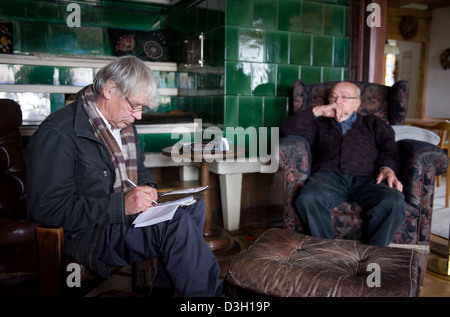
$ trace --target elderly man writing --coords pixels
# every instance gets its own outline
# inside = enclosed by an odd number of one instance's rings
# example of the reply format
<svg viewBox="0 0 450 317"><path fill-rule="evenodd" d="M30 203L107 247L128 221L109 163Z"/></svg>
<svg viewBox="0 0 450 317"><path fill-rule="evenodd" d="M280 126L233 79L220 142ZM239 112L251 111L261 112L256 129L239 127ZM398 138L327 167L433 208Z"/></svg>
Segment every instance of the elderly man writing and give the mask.
<svg viewBox="0 0 450 317"><path fill-rule="evenodd" d="M393 129L379 118L373 115L362 116L356 112L361 103L358 86L348 82L340 82L333 87L329 95L329 104L315 107L299 111L294 115L285 119L281 126L281 132L285 135L297 135L307 138L312 152L312 172L306 183L301 189L295 204L296 210L312 236L333 239L334 235L332 231L330 209L348 199L355 201L365 210L367 219L364 235L366 244L385 246L389 244L405 217L405 203L402 191L403 187L396 175L399 168L399 156Z"/></svg>
<svg viewBox="0 0 450 317"><path fill-rule="evenodd" d="M180 296L222 296L222 282L219 278L220 268L216 259L203 238L203 228L205 217L205 206L202 200L190 206L178 208L171 220L140 228L135 228L133 222L137 214L154 205L158 198L155 181L144 165L145 156L140 149L138 135L133 123L141 118L148 105L154 104L157 96L157 84L152 72L143 62L134 57L126 56L115 60L97 73L93 84L86 87L79 92L75 102L53 113L47 117L33 136L26 150L28 189L28 213L30 218L47 225L64 227L64 252L82 264L106 277L110 275L110 266L123 266L157 257L160 263L154 285L162 288L175 289Z"/></svg>

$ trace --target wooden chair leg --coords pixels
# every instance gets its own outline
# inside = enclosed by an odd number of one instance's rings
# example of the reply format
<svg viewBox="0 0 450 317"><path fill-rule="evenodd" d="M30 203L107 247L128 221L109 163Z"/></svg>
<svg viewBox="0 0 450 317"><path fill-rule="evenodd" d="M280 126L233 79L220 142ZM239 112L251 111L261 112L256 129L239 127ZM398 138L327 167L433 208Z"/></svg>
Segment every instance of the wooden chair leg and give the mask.
<svg viewBox="0 0 450 317"><path fill-rule="evenodd" d="M61 283L62 269L61 265L63 249L63 228L37 227L36 230L38 246L39 266L39 295L41 296L52 297L61 296Z"/></svg>

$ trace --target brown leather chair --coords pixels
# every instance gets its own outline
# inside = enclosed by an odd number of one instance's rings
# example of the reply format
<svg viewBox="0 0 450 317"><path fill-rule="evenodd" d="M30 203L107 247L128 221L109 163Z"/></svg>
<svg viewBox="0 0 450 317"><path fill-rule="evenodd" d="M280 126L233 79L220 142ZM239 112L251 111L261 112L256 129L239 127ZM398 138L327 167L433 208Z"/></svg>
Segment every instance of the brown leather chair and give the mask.
<svg viewBox="0 0 450 317"><path fill-rule="evenodd" d="M19 128L22 123L22 115L20 105L10 99L0 99L0 289L8 295L24 295L25 288L28 295L38 295L46 296L56 294L59 290L60 270L58 270L58 251L61 247L60 243L61 239L49 240L45 233L46 228L40 227L39 223L27 220L26 201L26 183L25 176L26 170L23 155L23 144ZM21 294L13 292L20 289ZM40 287L31 287L32 283Z"/></svg>
<svg viewBox="0 0 450 317"><path fill-rule="evenodd" d="M28 282L37 278L38 267L37 246L35 229L39 223L27 221L26 204L25 164L23 158L23 146L19 128L22 122L22 115L20 107L15 101L1 98L0 103L0 285L11 285Z"/></svg>

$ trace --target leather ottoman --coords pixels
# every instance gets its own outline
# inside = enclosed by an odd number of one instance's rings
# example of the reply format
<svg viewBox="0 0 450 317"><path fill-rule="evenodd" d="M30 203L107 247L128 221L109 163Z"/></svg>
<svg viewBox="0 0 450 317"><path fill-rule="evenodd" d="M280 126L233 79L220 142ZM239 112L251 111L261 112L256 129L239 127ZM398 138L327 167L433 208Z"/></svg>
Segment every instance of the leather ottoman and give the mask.
<svg viewBox="0 0 450 317"><path fill-rule="evenodd" d="M414 250L396 248L372 246L343 240L331 240L313 237L287 230L273 228L263 233L250 248L236 256L230 264L227 274L227 296L247 296L256 295L278 297L367 297L373 296L390 297L408 297L417 296L419 271L418 257Z"/></svg>

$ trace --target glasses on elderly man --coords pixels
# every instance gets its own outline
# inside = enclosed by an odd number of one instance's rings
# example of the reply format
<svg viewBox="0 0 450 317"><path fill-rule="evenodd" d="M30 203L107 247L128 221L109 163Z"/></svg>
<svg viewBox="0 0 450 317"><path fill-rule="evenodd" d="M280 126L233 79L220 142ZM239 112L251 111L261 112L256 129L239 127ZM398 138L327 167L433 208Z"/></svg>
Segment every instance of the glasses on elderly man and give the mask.
<svg viewBox="0 0 450 317"><path fill-rule="evenodd" d="M339 97L342 98L342 99L344 102L352 99L361 99L358 97L353 96L339 95L335 94L331 94L328 98L329 102L336 102Z"/></svg>
<svg viewBox="0 0 450 317"><path fill-rule="evenodd" d="M134 105L122 91L122 93L123 95L134 113L140 112L145 113L149 112L150 108L147 105L141 106Z"/></svg>

